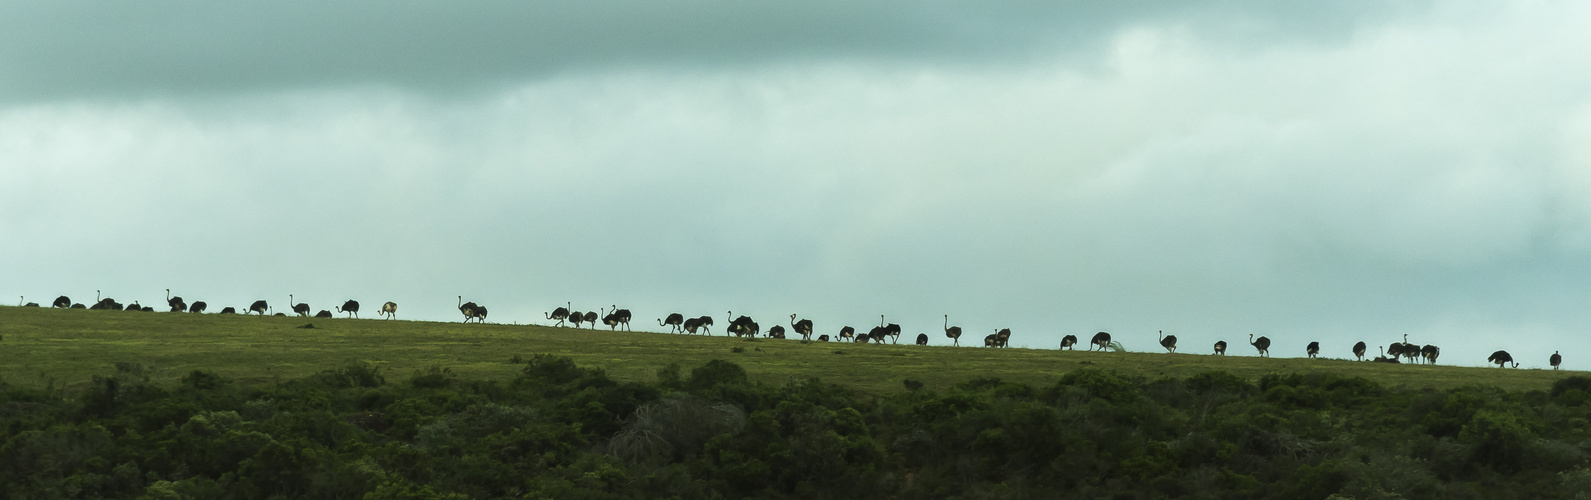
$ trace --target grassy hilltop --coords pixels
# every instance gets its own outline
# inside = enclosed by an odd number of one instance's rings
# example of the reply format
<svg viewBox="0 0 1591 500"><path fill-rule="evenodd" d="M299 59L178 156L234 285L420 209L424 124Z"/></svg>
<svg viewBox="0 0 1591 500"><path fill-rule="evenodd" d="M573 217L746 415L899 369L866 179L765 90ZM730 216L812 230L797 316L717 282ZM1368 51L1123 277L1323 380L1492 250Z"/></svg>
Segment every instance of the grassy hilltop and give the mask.
<svg viewBox="0 0 1591 500"><path fill-rule="evenodd" d="M21 386L83 385L94 375L115 372L117 363L140 363L155 381L174 380L193 370L207 370L247 383L301 377L357 359L374 362L389 373L403 375L434 365L447 366L462 376L508 379L522 367L508 360L541 352L568 356L583 366L600 367L617 380L652 381L658 369L675 362L689 368L713 359L725 359L743 366L755 382L780 383L812 377L870 392L899 391L905 378L920 381L935 389L982 376L1033 384L1050 384L1063 373L1087 366L1146 376L1183 378L1202 372L1220 370L1253 380L1269 373L1320 372L1363 376L1390 387L1445 389L1472 384L1488 384L1511 390L1543 390L1574 372L1443 366L1393 365L1345 360L1151 353L1111 353L1033 349L829 343L768 339L740 339L723 336L723 324L715 327L715 336L525 326L384 320L177 314L0 307L0 380ZM1236 345L1231 352L1249 354L1246 346Z"/></svg>

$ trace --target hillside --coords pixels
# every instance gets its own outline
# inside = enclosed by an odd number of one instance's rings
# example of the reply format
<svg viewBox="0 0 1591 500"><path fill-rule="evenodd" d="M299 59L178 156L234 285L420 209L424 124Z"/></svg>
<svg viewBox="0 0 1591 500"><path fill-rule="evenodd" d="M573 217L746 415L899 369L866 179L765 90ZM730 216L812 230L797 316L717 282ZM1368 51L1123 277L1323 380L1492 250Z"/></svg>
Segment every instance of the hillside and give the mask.
<svg viewBox="0 0 1591 500"><path fill-rule="evenodd" d="M463 376L508 379L521 369L509 359L547 353L568 356L583 366L600 367L616 380L652 381L658 369L677 362L689 368L715 358L733 361L746 369L752 380L773 384L813 377L868 392L896 391L907 378L937 389L978 377L996 377L1009 381L1038 384L1051 383L1062 374L1085 366L1148 376L1183 378L1216 369L1253 380L1269 373L1326 373L1364 376L1389 387L1445 389L1473 384L1493 385L1510 390L1546 390L1555 381L1576 372L1440 366L1392 365L1329 359L1262 359L1234 347L1236 355L1222 357L1198 354L1126 353L901 345L844 344L726 337L720 324L714 336L485 324L467 324L386 320L172 314L0 307L0 380L20 386L82 386L94 375L115 372L117 363L138 363L154 381L174 380L195 369L211 371L245 383L298 378L353 360L371 361L390 373L405 374L436 364L448 367Z"/></svg>

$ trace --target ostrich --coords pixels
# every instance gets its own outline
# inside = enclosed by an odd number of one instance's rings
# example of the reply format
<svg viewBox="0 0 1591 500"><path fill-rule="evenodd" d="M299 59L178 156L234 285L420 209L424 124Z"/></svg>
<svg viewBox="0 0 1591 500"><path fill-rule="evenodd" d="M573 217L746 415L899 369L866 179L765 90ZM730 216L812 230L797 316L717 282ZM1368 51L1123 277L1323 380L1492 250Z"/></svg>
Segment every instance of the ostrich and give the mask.
<svg viewBox="0 0 1591 500"><path fill-rule="evenodd" d="M170 288L165 289L167 293L167 297L166 299L170 308L170 312L183 312L187 309L187 305L181 296L173 297L170 294Z"/></svg>
<svg viewBox="0 0 1591 500"><path fill-rule="evenodd" d="M1421 351L1419 346L1409 343L1407 339L1407 333L1402 336L1404 340L1400 351L1403 357L1407 358L1407 362L1413 362L1417 356L1421 355Z"/></svg>
<svg viewBox="0 0 1591 500"><path fill-rule="evenodd" d="M705 315L697 318L704 335L710 335L710 327L714 325L714 321L712 317Z"/></svg>
<svg viewBox="0 0 1591 500"><path fill-rule="evenodd" d="M953 346L959 346L959 338L961 335L962 331L961 327L948 325L948 315L944 316L945 321L944 330L947 337L953 339Z"/></svg>
<svg viewBox="0 0 1591 500"><path fill-rule="evenodd" d="M142 313L143 312L154 312L153 308L151 307L145 306L141 308Z"/></svg>
<svg viewBox="0 0 1591 500"><path fill-rule="evenodd" d="M872 341L881 343L884 338L888 335L888 330L882 325L870 329L866 336Z"/></svg>
<svg viewBox="0 0 1591 500"><path fill-rule="evenodd" d="M269 308L267 301L263 300L258 300L252 303L245 314L249 312L257 313L262 316L266 314Z"/></svg>
<svg viewBox="0 0 1591 500"><path fill-rule="evenodd" d="M350 313L352 317L357 318L357 314L359 310L360 306L358 302L350 299L343 304L340 308L335 308L341 313Z"/></svg>
<svg viewBox="0 0 1591 500"><path fill-rule="evenodd" d="M1006 328L997 330L995 334L996 338L997 347L1005 348L1009 346L1009 339L1011 335L1010 329Z"/></svg>
<svg viewBox="0 0 1591 500"><path fill-rule="evenodd" d="M627 331L631 331L628 325L632 318L631 310L626 309L618 309L615 304L613 312L612 313L619 324L624 327Z"/></svg>
<svg viewBox="0 0 1591 500"><path fill-rule="evenodd" d="M332 318L333 316L332 311L322 310L315 314L315 317L320 318Z"/></svg>
<svg viewBox="0 0 1591 500"><path fill-rule="evenodd" d="M560 307L556 308L551 312L546 314L546 319L551 320L555 320L558 322L553 326L563 326L570 312L571 303L566 303L566 307Z"/></svg>
<svg viewBox="0 0 1591 500"><path fill-rule="evenodd" d="M1311 341L1306 347L1306 351L1307 357L1312 358L1316 358L1319 352L1320 348L1318 341Z"/></svg>
<svg viewBox="0 0 1591 500"><path fill-rule="evenodd" d="M767 335L769 338L784 339L785 337L785 328L781 325L774 325L768 330Z"/></svg>
<svg viewBox="0 0 1591 500"><path fill-rule="evenodd" d="M62 295L57 298L52 304L52 308L69 308L73 304L71 300L66 296Z"/></svg>
<svg viewBox="0 0 1591 500"><path fill-rule="evenodd" d="M594 312L586 311L583 317L585 323L589 325L590 328L594 330L599 317L598 313Z"/></svg>
<svg viewBox="0 0 1591 500"><path fill-rule="evenodd" d="M1554 370L1558 370L1562 360L1562 356L1556 351L1549 359L1550 364Z"/></svg>
<svg viewBox="0 0 1591 500"><path fill-rule="evenodd" d="M991 334L985 337L985 347L991 348L996 347L997 343L997 337L995 334Z"/></svg>
<svg viewBox="0 0 1591 500"><path fill-rule="evenodd" d="M466 323L475 318L478 322L485 316L480 313L481 309L476 303L472 302L466 303L462 301L462 296L458 296L459 303L457 306L458 310L463 314L465 318L464 322Z"/></svg>
<svg viewBox="0 0 1591 500"><path fill-rule="evenodd" d="M813 324L811 320L805 319L796 320L797 315L792 313L791 317L792 323L791 322L792 329L803 337L803 340L810 340L810 337L813 331Z"/></svg>
<svg viewBox="0 0 1591 500"><path fill-rule="evenodd" d="M231 307L224 307L220 312L220 314L235 314L236 312L235 308Z"/></svg>
<svg viewBox="0 0 1591 500"><path fill-rule="evenodd" d="M855 331L853 327L849 326L844 326L840 331L838 335L839 339L849 340L855 338Z"/></svg>
<svg viewBox="0 0 1591 500"><path fill-rule="evenodd" d="M1175 353L1176 349L1177 337L1174 335L1168 336L1164 335L1163 330L1159 332L1159 343L1171 353Z"/></svg>
<svg viewBox="0 0 1591 500"><path fill-rule="evenodd" d="M290 299L289 304L292 304L292 311L302 317L308 317L310 313L310 306L306 303L293 304L294 300L294 296L290 293Z"/></svg>
<svg viewBox="0 0 1591 500"><path fill-rule="evenodd" d="M81 303L74 303L69 307L72 309L86 309L86 307Z"/></svg>
<svg viewBox="0 0 1591 500"><path fill-rule="evenodd" d="M476 305L474 309L475 314L477 323L483 323L487 317L488 313L488 309L483 306Z"/></svg>
<svg viewBox="0 0 1591 500"><path fill-rule="evenodd" d="M397 308L397 303L389 301L384 303L378 311L378 316L385 315L387 319L394 319Z"/></svg>
<svg viewBox="0 0 1591 500"><path fill-rule="evenodd" d="M1075 344L1077 341L1077 337L1074 335L1067 335L1062 338L1060 345L1060 349L1068 349L1075 350Z"/></svg>
<svg viewBox="0 0 1591 500"><path fill-rule="evenodd" d="M1268 349L1271 343L1270 339L1264 336L1260 336L1256 341L1252 333L1250 336L1250 344L1255 347L1258 351L1259 356L1264 357L1268 357Z"/></svg>
<svg viewBox="0 0 1591 500"><path fill-rule="evenodd" d="M673 313L668 315L666 321L663 319L659 319L660 326L669 326L671 329L671 333L676 333L681 330L681 327L685 320L682 314L678 313ZM694 328L692 328L692 333L694 333Z"/></svg>
<svg viewBox="0 0 1591 500"><path fill-rule="evenodd" d="M733 334L738 337L749 334L754 337L757 332L752 330L749 326L755 323L751 318L743 315L735 318L731 310L725 314L732 318L726 328L726 335Z"/></svg>
<svg viewBox="0 0 1591 500"><path fill-rule="evenodd" d="M692 318L688 319L683 319L680 326L680 329L690 334L695 334L697 330L701 327L701 323L700 318Z"/></svg>
<svg viewBox="0 0 1591 500"><path fill-rule="evenodd" d="M819 335L818 340L822 342L829 342L830 340L830 336L826 334L822 334L824 335Z"/></svg>
<svg viewBox="0 0 1591 500"><path fill-rule="evenodd" d="M1505 366L1505 364L1512 363L1513 368L1518 368L1518 363L1514 362L1510 354L1502 350L1500 350L1493 353L1488 359L1489 362L1497 364L1501 368Z"/></svg>
<svg viewBox="0 0 1591 500"><path fill-rule="evenodd" d="M1386 354L1390 355L1394 359L1398 359L1402 354L1404 344L1398 342L1394 342L1386 347Z"/></svg>
<svg viewBox="0 0 1591 500"><path fill-rule="evenodd" d="M580 325L586 320L581 312L571 310L568 316L568 320L572 323L574 328L580 328Z"/></svg>
<svg viewBox="0 0 1591 500"><path fill-rule="evenodd" d="M885 327L885 331L886 335L890 336L893 344L898 344L899 337L902 335L902 328L900 325L891 323Z"/></svg>
<svg viewBox="0 0 1591 500"><path fill-rule="evenodd" d="M854 342L856 343L860 343L864 344L869 342L870 337L866 335L859 335L861 336L856 336Z"/></svg>
<svg viewBox="0 0 1591 500"><path fill-rule="evenodd" d="M1353 347L1353 352L1357 359L1358 360L1362 361L1367 349L1366 343L1362 341L1358 341Z"/></svg>
<svg viewBox="0 0 1591 500"><path fill-rule="evenodd" d="M1227 342L1223 340L1217 341L1214 345L1214 354L1224 356L1226 352L1227 346Z"/></svg>
<svg viewBox="0 0 1591 500"><path fill-rule="evenodd" d="M142 306L140 306L138 302L135 301L127 306L125 309L127 311L133 311L135 312L142 311Z"/></svg>
<svg viewBox="0 0 1591 500"><path fill-rule="evenodd" d="M1382 353L1381 355L1373 359L1372 362L1379 363L1389 363L1396 364L1400 363L1397 355L1394 354L1391 358L1387 357L1387 349L1378 346L1378 348Z"/></svg>
<svg viewBox="0 0 1591 500"><path fill-rule="evenodd" d="M197 314L205 312L207 308L206 302L202 301L197 301L189 306L188 312Z"/></svg>
<svg viewBox="0 0 1591 500"><path fill-rule="evenodd" d="M915 343L917 345L928 345L929 337L924 333L920 333L916 338Z"/></svg>
<svg viewBox="0 0 1591 500"><path fill-rule="evenodd" d="M1420 351L1421 355L1425 362L1429 364L1435 364L1440 352L1439 347L1434 345L1424 345Z"/></svg>
<svg viewBox="0 0 1591 500"><path fill-rule="evenodd" d="M1100 348L1100 350L1104 350L1108 349L1111 342L1111 335L1106 332L1098 332L1092 337L1091 342L1090 351L1093 351L1096 346Z"/></svg>
<svg viewBox="0 0 1591 500"><path fill-rule="evenodd" d="M742 329L748 338L755 338L760 331L760 325L754 321L749 321L742 325Z"/></svg>

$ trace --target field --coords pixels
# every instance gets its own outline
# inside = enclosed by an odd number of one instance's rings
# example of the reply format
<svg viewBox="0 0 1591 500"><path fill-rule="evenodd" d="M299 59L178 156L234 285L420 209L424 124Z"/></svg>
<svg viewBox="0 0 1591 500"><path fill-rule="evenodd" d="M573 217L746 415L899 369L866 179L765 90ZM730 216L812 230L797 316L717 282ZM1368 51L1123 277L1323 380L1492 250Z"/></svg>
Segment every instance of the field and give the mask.
<svg viewBox="0 0 1591 500"><path fill-rule="evenodd" d="M601 367L618 380L652 381L658 369L676 362L687 370L713 359L725 359L743 366L755 380L772 385L812 377L870 392L897 391L908 378L938 389L979 376L1036 384L1052 383L1061 374L1087 366L1150 377L1183 377L1217 369L1255 380L1269 373L1319 372L1360 375L1390 387L1443 389L1472 384L1488 384L1511 390L1547 389L1556 380L1580 372L1462 367L1375 364L1348 360L1214 356L1198 354L1132 353L898 345L845 344L726 337L720 324L711 336L526 326L381 320L176 314L0 307L0 380L13 385L72 387L87 384L92 375L116 373L118 363L138 363L154 381L173 380L193 370L209 370L245 383L292 379L357 360L374 362L392 378L403 378L420 369L438 364L466 377L509 379L520 366L509 360L544 352L570 357L583 366Z"/></svg>

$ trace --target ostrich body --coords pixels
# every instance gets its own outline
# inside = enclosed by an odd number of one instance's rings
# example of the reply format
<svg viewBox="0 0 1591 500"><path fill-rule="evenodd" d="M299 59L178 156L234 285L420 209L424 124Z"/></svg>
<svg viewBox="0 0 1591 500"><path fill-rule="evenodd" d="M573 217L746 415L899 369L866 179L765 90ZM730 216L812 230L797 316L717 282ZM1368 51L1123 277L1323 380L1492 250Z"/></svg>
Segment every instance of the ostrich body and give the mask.
<svg viewBox="0 0 1591 500"><path fill-rule="evenodd" d="M236 312L235 308L231 307L224 307L220 312L220 314L235 314Z"/></svg>
<svg viewBox="0 0 1591 500"><path fill-rule="evenodd" d="M389 301L384 303L378 311L378 316L384 316L388 319L394 319L397 308L397 303Z"/></svg>
<svg viewBox="0 0 1591 500"><path fill-rule="evenodd" d="M669 326L671 329L670 333L676 333L681 330L681 327L685 320L682 314L678 313L673 313L668 315L666 320L662 319L658 319L660 326ZM692 333L694 333L694 329L692 329Z"/></svg>
<svg viewBox="0 0 1591 500"><path fill-rule="evenodd" d="M553 320L557 322L554 326L563 326L569 315L571 303L566 303L566 307L560 307L556 308L551 312L546 314L546 319Z"/></svg>
<svg viewBox="0 0 1591 500"><path fill-rule="evenodd" d="M572 323L573 327L578 329L585 320L583 314L577 311L571 311L568 316L568 320Z"/></svg>
<svg viewBox="0 0 1591 500"><path fill-rule="evenodd" d="M81 303L74 303L69 307L72 309L86 309L86 307Z"/></svg>
<svg viewBox="0 0 1591 500"><path fill-rule="evenodd" d="M853 327L847 326L843 326L838 335L838 339L849 340L855 338L855 331Z"/></svg>
<svg viewBox="0 0 1591 500"><path fill-rule="evenodd" d="M1353 347L1353 352L1358 360L1362 361L1367 349L1366 343L1362 341L1358 341Z"/></svg>
<svg viewBox="0 0 1591 500"><path fill-rule="evenodd" d="M584 321L593 331L598 320L598 313L594 312L586 311L583 317Z"/></svg>
<svg viewBox="0 0 1591 500"><path fill-rule="evenodd" d="M900 325L891 323L885 326L885 332L891 339L893 344L898 344L899 337L902 335L902 328Z"/></svg>
<svg viewBox="0 0 1591 500"><path fill-rule="evenodd" d="M262 316L268 313L269 307L266 301L262 299L254 302L250 305L247 312L252 312L257 313Z"/></svg>
<svg viewBox="0 0 1591 500"><path fill-rule="evenodd" d="M945 335L953 340L953 346L959 346L959 338L962 333L961 327L948 325L948 315L944 315L945 322L944 327Z"/></svg>
<svg viewBox="0 0 1591 500"><path fill-rule="evenodd" d="M1307 357L1312 358L1316 358L1320 350L1320 346L1318 341L1311 341L1306 347L1306 351Z"/></svg>
<svg viewBox="0 0 1591 500"><path fill-rule="evenodd" d="M1217 341L1214 345L1214 354L1219 355L1225 355L1227 348L1227 342L1223 340L1221 341Z"/></svg>
<svg viewBox="0 0 1591 500"><path fill-rule="evenodd" d="M1489 362L1497 364L1501 368L1505 367L1506 364L1512 363L1513 368L1518 368L1518 363L1514 362L1510 354L1503 350L1500 350L1493 353L1488 359Z"/></svg>
<svg viewBox="0 0 1591 500"><path fill-rule="evenodd" d="M700 318L683 319L680 326L682 330L690 334L695 334L697 330L701 327L701 323Z"/></svg>
<svg viewBox="0 0 1591 500"><path fill-rule="evenodd" d="M1400 350L1400 354L1407 359L1408 362L1414 362L1416 358L1421 355L1421 347L1408 342L1406 333L1402 336L1404 340Z"/></svg>
<svg viewBox="0 0 1591 500"><path fill-rule="evenodd" d="M811 320L805 319L796 320L797 315L792 313L791 318L792 321L791 326L794 331L802 336L804 340L810 340L810 337L813 332L813 324Z"/></svg>
<svg viewBox="0 0 1591 500"><path fill-rule="evenodd" d="M484 308L482 308L474 302L462 302L462 296L458 297L459 302L458 309L465 318L464 322L468 323L471 319L475 319L478 323L484 319Z"/></svg>
<svg viewBox="0 0 1591 500"><path fill-rule="evenodd" d="M822 342L829 342L830 340L830 336L826 334L822 334L824 335L819 335L818 340Z"/></svg>
<svg viewBox="0 0 1591 500"><path fill-rule="evenodd" d="M705 316L705 315L698 318L697 319L702 330L704 335L710 335L710 327L715 324L713 318L710 316Z"/></svg>
<svg viewBox="0 0 1591 500"><path fill-rule="evenodd" d="M1159 337L1158 342L1166 349L1171 353L1175 353L1176 349L1177 338L1175 335L1167 336L1163 334L1163 331L1159 331Z"/></svg>
<svg viewBox="0 0 1591 500"><path fill-rule="evenodd" d="M1091 338L1090 351L1093 351L1096 346L1100 348L1100 350L1107 350L1111 341L1111 335L1107 332L1098 332Z"/></svg>
<svg viewBox="0 0 1591 500"><path fill-rule="evenodd" d="M1554 370L1558 370L1560 366L1562 359L1561 355L1556 350L1553 355L1549 359L1550 364Z"/></svg>
<svg viewBox="0 0 1591 500"><path fill-rule="evenodd" d="M786 330L782 325L774 325L768 330L767 335L769 338L784 339Z"/></svg>
<svg viewBox="0 0 1591 500"><path fill-rule="evenodd" d="M632 318L631 310L625 309L618 309L615 304L612 314L620 326L624 327L626 331L630 331L629 324Z"/></svg>
<svg viewBox="0 0 1591 500"><path fill-rule="evenodd" d="M997 342L997 338L995 334L990 334L984 338L985 343L985 347L991 348L996 347Z"/></svg>
<svg viewBox="0 0 1591 500"><path fill-rule="evenodd" d="M883 338L888 335L887 330L883 325L871 328L865 336L871 341L876 342L882 342Z"/></svg>
<svg viewBox="0 0 1591 500"><path fill-rule="evenodd" d="M1005 348L1009 346L1009 341L1011 334L1010 328L996 330L995 337L997 346L1001 348Z"/></svg>
<svg viewBox="0 0 1591 500"><path fill-rule="evenodd" d="M1380 350L1382 354L1372 360L1372 362L1379 363L1390 363L1395 364L1400 363L1396 354L1389 358L1386 355L1388 350L1379 346L1378 345L1378 350Z"/></svg>
<svg viewBox="0 0 1591 500"><path fill-rule="evenodd" d="M917 345L928 345L929 337L924 333L920 333L916 338L915 343Z"/></svg>
<svg viewBox="0 0 1591 500"><path fill-rule="evenodd" d="M1264 357L1268 357L1268 349L1271 343L1269 338L1261 335L1256 341L1252 333L1250 336L1250 344L1255 347L1258 351L1259 356Z"/></svg>
<svg viewBox="0 0 1591 500"><path fill-rule="evenodd" d="M71 299L66 296L62 295L57 298L52 304L52 308L69 308L72 304Z"/></svg>
<svg viewBox="0 0 1591 500"><path fill-rule="evenodd" d="M188 312L196 314L203 313L207 308L207 303L203 301L197 301L189 306Z"/></svg>
<svg viewBox="0 0 1591 500"><path fill-rule="evenodd" d="M607 326L610 326L610 331L616 330L616 329L619 324L618 316L611 310L602 315L602 323ZM602 311L602 308L598 309Z"/></svg>
<svg viewBox="0 0 1591 500"><path fill-rule="evenodd" d="M166 299L170 308L170 312L183 312L187 309L187 305L181 296L173 297L170 294L170 288L165 289L167 293L167 297Z"/></svg>
<svg viewBox="0 0 1591 500"><path fill-rule="evenodd" d="M1062 338L1060 345L1060 349L1064 350L1068 349L1075 350L1075 345L1078 339L1075 335L1067 335Z"/></svg>
<svg viewBox="0 0 1591 500"><path fill-rule="evenodd" d="M1427 364L1435 364L1437 359L1440 354L1440 350L1438 346L1432 345L1425 345L1420 349L1421 356Z"/></svg>
<svg viewBox="0 0 1591 500"><path fill-rule="evenodd" d="M291 304L292 311L302 317L308 317L311 311L310 306L306 303L293 304L294 300L294 296L290 293L290 299L289 304Z"/></svg>
<svg viewBox="0 0 1591 500"><path fill-rule="evenodd" d="M742 315L731 320L726 328L726 335L733 334L738 337L746 336L755 337L760 331L760 327L757 323L747 316ZM728 315L733 317L732 310Z"/></svg>
<svg viewBox="0 0 1591 500"><path fill-rule="evenodd" d="M333 318L333 312L325 310L321 310L315 314L315 317L320 318Z"/></svg>
<svg viewBox="0 0 1591 500"><path fill-rule="evenodd" d="M339 313L349 313L352 317L357 318L357 314L360 308L360 304L354 300L348 300L339 308L337 308Z"/></svg>

